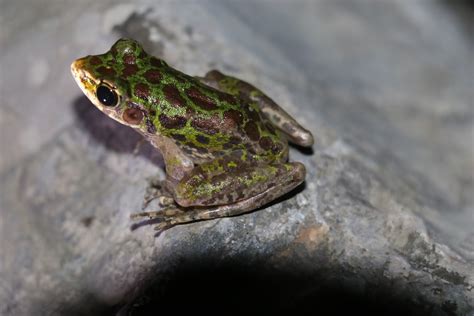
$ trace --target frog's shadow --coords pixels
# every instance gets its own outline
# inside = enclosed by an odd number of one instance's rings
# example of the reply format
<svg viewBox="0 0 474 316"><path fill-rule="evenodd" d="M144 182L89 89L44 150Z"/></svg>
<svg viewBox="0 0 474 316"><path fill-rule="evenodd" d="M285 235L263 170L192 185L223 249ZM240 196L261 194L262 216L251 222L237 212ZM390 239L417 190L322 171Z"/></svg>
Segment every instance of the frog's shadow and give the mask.
<svg viewBox="0 0 474 316"><path fill-rule="evenodd" d="M117 153L132 154L136 151L136 155L145 157L157 166L164 168L164 163L161 154L152 145L147 142L139 143L144 138L131 128L121 124L106 116L99 110L84 96L79 96L73 103L73 109L76 116L81 127L90 134L94 141L104 146L108 149Z"/></svg>

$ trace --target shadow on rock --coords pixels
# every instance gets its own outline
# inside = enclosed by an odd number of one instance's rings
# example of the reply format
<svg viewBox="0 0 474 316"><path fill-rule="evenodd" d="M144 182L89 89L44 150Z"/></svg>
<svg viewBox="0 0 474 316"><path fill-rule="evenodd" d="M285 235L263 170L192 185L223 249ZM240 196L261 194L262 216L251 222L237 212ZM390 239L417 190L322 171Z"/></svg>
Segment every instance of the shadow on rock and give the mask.
<svg viewBox="0 0 474 316"><path fill-rule="evenodd" d="M161 167L164 165L161 154L148 142L139 143L144 138L131 128L121 124L108 117L95 107L85 96L81 96L74 101L73 106L74 111L81 125L92 137L95 141L101 144L110 150L120 153L133 153L137 147L137 154L142 156L150 160L154 164Z"/></svg>
<svg viewBox="0 0 474 316"><path fill-rule="evenodd" d="M137 299L126 298L127 302L113 306L100 299L93 293L83 293L81 300L60 307L62 315L98 315L139 316L172 314L177 315L185 314L196 315L245 315L254 313L300 315L433 315L457 315L457 305L432 306L420 297L410 297L387 280L380 279L366 282L363 286L354 281L354 275L339 266L330 268L315 264L311 271L299 266L281 268L265 262L257 263L257 258L222 259L218 260L211 254L205 258L179 259L173 266L148 280L149 287L144 291L137 289L132 291L139 294Z"/></svg>
<svg viewBox="0 0 474 316"><path fill-rule="evenodd" d="M459 26L464 33L466 37L467 42L473 47L474 43L472 35L472 31L474 27L474 2L471 0L438 0L438 2L441 6L449 11L453 14L454 20Z"/></svg>
<svg viewBox="0 0 474 316"><path fill-rule="evenodd" d="M411 303L405 298L396 297L380 285L366 286L364 292L340 281L327 281L328 272L306 273L297 268L293 271L275 271L265 265L225 262L216 263L210 259L203 262L180 262L177 269L169 273L137 300L121 310L119 315L133 315L137 316L154 315L169 312L178 314L191 312L196 315L202 312L207 315L222 314L247 314L251 312L302 315L425 315L430 314L430 307Z"/></svg>

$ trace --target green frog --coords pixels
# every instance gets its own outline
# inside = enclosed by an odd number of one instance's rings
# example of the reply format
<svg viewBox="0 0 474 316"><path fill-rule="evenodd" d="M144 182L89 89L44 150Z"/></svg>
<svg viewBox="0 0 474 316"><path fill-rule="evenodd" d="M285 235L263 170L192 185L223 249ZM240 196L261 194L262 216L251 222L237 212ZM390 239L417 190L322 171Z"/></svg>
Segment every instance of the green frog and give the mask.
<svg viewBox="0 0 474 316"><path fill-rule="evenodd" d="M215 70L210 71L203 77L190 76L171 67L163 60L149 55L137 41L130 39L119 39L106 54L86 56L73 62L70 68L75 80L83 92L98 109L111 118L134 129L162 153L166 168L166 179L154 198L160 197L162 210L132 214L132 219L145 218L153 219L158 223L155 229L161 231L179 224L237 215L257 209L290 191L304 181L306 172L304 165L299 162L288 162L288 141L306 147L313 145L313 135L261 91L248 83Z"/></svg>

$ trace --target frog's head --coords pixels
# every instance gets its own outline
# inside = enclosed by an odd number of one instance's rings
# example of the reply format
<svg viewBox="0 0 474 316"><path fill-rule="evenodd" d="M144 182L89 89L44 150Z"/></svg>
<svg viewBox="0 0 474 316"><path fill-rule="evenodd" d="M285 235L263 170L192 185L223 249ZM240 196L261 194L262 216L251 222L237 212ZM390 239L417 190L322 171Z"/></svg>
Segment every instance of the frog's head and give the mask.
<svg viewBox="0 0 474 316"><path fill-rule="evenodd" d="M140 87L145 86L142 82L144 78L159 80L158 75L154 78L152 73L147 78L146 73L150 66L150 62L157 61L157 59L148 55L143 49L140 44L133 40L129 39L119 39L111 48L107 53L99 55L90 55L79 59L73 62L71 66L71 70L76 82L84 93L97 108L107 115L123 124L137 128L145 127L144 118L146 111L147 98L151 98L151 95L143 95L145 91L140 91Z"/></svg>

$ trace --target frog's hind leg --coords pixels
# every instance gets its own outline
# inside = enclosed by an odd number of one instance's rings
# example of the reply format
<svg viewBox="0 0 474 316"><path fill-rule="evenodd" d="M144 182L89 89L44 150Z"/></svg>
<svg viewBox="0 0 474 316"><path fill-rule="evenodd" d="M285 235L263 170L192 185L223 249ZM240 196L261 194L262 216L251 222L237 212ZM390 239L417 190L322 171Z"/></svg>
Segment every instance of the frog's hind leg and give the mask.
<svg viewBox="0 0 474 316"><path fill-rule="evenodd" d="M218 175L212 178L213 183L212 187L217 187L218 182L224 180L225 186L220 188L218 192L212 194L213 198L197 197L198 193L205 191L205 187L209 185L209 180L204 180L200 183L196 178L190 177L181 184L186 187L186 183L192 183L193 191L193 201L188 201L184 198L178 199L178 203L187 205L188 203L194 204L184 208L171 208L151 214L146 212L133 215L133 218L142 217L147 217L160 220L160 223L156 226L156 230L164 230L176 225L198 221L238 215L244 213L254 210L272 201L290 191L304 181L305 175L305 169L304 165L298 162L264 166L258 166L240 175L240 181L237 174L228 173L226 179ZM248 180L253 179L264 178L266 173L268 177L263 182L249 186L247 181L242 181L242 176ZM184 195L187 193L183 192L178 194Z"/></svg>
<svg viewBox="0 0 474 316"><path fill-rule="evenodd" d="M252 85L244 81L237 78L225 75L215 69L206 74L204 78L197 78L202 82L223 92L239 97L245 101L252 102L258 105L263 115L277 127L286 134L290 141L298 145L308 147L314 144L312 133L304 128L290 115L271 99L260 90Z"/></svg>

